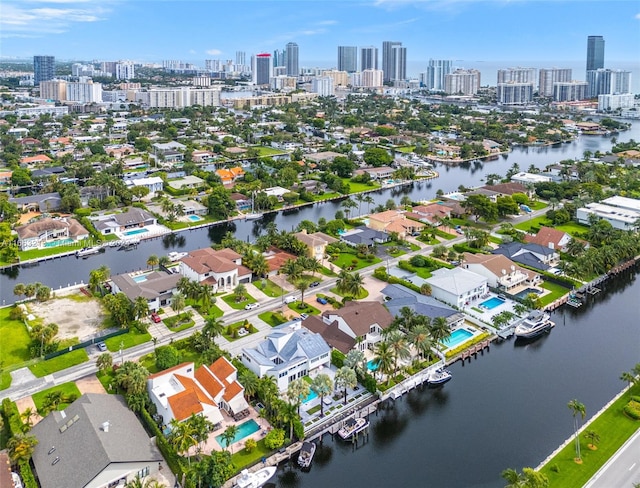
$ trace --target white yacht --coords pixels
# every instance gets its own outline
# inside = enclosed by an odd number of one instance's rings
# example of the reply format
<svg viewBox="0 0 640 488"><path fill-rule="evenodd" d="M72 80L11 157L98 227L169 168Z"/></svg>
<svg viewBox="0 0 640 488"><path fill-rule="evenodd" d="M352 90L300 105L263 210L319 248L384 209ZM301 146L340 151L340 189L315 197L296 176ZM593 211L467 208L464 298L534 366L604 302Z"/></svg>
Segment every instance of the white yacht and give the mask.
<svg viewBox="0 0 640 488"><path fill-rule="evenodd" d="M186 256L187 256L188 252L179 252L173 251L168 253L168 258L173 262L177 261L182 258Z"/></svg>
<svg viewBox="0 0 640 488"><path fill-rule="evenodd" d="M429 374L427 381L427 385L431 387L439 386L444 384L451 380L452 376L451 372L443 368L439 368Z"/></svg>
<svg viewBox="0 0 640 488"><path fill-rule="evenodd" d="M87 247L83 248L80 250L76 251L76 257L86 257L94 254L98 254L100 252L101 248L100 246L96 246L92 247Z"/></svg>
<svg viewBox="0 0 640 488"><path fill-rule="evenodd" d="M305 441L302 446L298 458L298 465L304 468L310 467L311 463L317 447L315 443L311 442Z"/></svg>
<svg viewBox="0 0 640 488"><path fill-rule="evenodd" d="M270 466L261 469L255 472L250 472L246 469L242 470L240 476L236 479L235 484L238 488L261 488L275 473L277 468L274 466Z"/></svg>
<svg viewBox="0 0 640 488"><path fill-rule="evenodd" d="M516 338L523 339L533 339L548 331L555 326L555 323L550 320L550 315L540 310L533 310L521 323L516 326L515 333Z"/></svg>
<svg viewBox="0 0 640 488"><path fill-rule="evenodd" d="M365 418L361 418L355 419L351 418L346 421L343 426L338 432L339 437L344 440L348 440L352 437L365 429L369 426L369 421Z"/></svg>

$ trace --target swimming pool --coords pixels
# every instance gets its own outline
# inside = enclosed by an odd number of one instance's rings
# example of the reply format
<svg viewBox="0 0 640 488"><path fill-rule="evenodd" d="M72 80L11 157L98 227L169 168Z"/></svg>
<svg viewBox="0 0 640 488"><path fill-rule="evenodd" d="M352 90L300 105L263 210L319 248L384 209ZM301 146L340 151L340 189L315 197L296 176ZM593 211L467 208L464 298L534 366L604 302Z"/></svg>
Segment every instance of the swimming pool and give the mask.
<svg viewBox="0 0 640 488"><path fill-rule="evenodd" d="M471 338L475 334L463 328L454 330L448 338L441 341L443 345L450 349L454 348Z"/></svg>
<svg viewBox="0 0 640 488"><path fill-rule="evenodd" d="M377 370L379 368L379 364L376 364L376 362L374 358L373 360L369 360L367 363L367 369L372 372Z"/></svg>
<svg viewBox="0 0 640 488"><path fill-rule="evenodd" d="M315 391L311 390L310 391L310 392L305 399L303 399L302 403L307 403L313 400L318 397L317 393Z"/></svg>
<svg viewBox="0 0 640 488"><path fill-rule="evenodd" d="M139 234L148 232L148 230L146 229L135 229L133 230L127 231L123 233L125 236L129 236Z"/></svg>
<svg viewBox="0 0 640 488"><path fill-rule="evenodd" d="M131 278L137 283L141 283L147 281L147 276L145 275L141 275Z"/></svg>
<svg viewBox="0 0 640 488"><path fill-rule="evenodd" d="M517 297L521 299L526 299L529 294L533 294L538 295L541 293L539 290L532 288L528 288L524 290L523 290L515 295Z"/></svg>
<svg viewBox="0 0 640 488"><path fill-rule="evenodd" d="M480 303L480 306L490 310L497 307L501 305L506 301L502 299L497 297L493 297L489 299L484 301L485 302Z"/></svg>
<svg viewBox="0 0 640 488"><path fill-rule="evenodd" d="M186 217L190 220L190 221L195 222L203 220L200 216L194 215L190 215Z"/></svg>
<svg viewBox="0 0 640 488"><path fill-rule="evenodd" d="M239 441L247 437L260 430L260 425L253 419L251 419L237 426L237 430L236 434L232 440L229 445ZM226 448L227 446L226 442L223 438L223 434L216 436L216 440L221 447Z"/></svg>
<svg viewBox="0 0 640 488"><path fill-rule="evenodd" d="M46 242L44 245L45 248L58 247L56 246L68 245L74 243L73 239L67 238L69 239L62 239Z"/></svg>

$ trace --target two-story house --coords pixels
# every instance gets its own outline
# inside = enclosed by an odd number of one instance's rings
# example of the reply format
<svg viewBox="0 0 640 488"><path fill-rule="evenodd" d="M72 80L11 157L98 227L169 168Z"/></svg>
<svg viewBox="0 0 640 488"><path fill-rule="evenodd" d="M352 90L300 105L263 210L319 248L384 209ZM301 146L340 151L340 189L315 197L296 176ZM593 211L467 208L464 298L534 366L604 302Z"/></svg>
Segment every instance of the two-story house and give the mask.
<svg viewBox="0 0 640 488"><path fill-rule="evenodd" d="M339 240L321 232L317 232L309 234L305 228L302 231L294 234L297 239L307 246L307 255L320 261L322 261L325 255L326 246L339 241Z"/></svg>
<svg viewBox="0 0 640 488"><path fill-rule="evenodd" d="M179 274L167 273L163 271L153 271L149 273L128 273L117 275L111 278L111 283L112 293L115 294L122 292L133 302L139 297L143 297L147 300L148 306L150 311L157 311L164 306L170 305L174 294L177 292L177 284L181 276Z"/></svg>
<svg viewBox="0 0 640 488"><path fill-rule="evenodd" d="M501 254L516 262L544 271L556 265L559 261L559 253L554 249L539 244L529 243L524 243L512 242L514 243L502 244L497 248L492 251L492 254Z"/></svg>
<svg viewBox="0 0 640 488"><path fill-rule="evenodd" d="M405 211L395 210L389 210L382 212L369 215L369 222L368 227L374 230L385 232L389 234L393 233L397 233L399 237L403 239L407 237L418 233L426 227L424 223L414 220L408 219Z"/></svg>
<svg viewBox="0 0 640 488"><path fill-rule="evenodd" d="M456 307L461 308L476 300L487 293L488 289L488 282L487 278L462 268L458 267L452 269L442 268L434 271L431 277L425 280L431 287L433 297L441 301Z"/></svg>
<svg viewBox="0 0 640 488"><path fill-rule="evenodd" d="M230 290L242 282L246 283L251 282L252 272L246 267L242 265L242 256L231 249L214 250L210 248L204 248L188 252L188 255L180 259L180 273L191 280L212 286L215 292L222 290Z"/></svg>
<svg viewBox="0 0 640 488"><path fill-rule="evenodd" d="M505 256L500 254L494 255L464 253L463 266L466 269L487 278L489 286L509 292L519 286L533 286L538 285L541 279L539 274L533 271L523 268Z"/></svg>

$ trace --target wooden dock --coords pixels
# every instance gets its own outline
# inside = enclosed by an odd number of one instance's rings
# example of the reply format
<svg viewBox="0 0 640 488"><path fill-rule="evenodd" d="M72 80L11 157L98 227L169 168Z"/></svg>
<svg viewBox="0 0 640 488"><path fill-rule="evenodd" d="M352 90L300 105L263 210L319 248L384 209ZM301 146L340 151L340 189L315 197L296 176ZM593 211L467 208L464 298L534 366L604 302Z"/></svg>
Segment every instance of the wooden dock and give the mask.
<svg viewBox="0 0 640 488"><path fill-rule="evenodd" d="M478 352L483 354L485 349L489 350L491 341L492 340L488 339L476 344L465 350L460 354L459 359L464 362L472 357L477 357Z"/></svg>

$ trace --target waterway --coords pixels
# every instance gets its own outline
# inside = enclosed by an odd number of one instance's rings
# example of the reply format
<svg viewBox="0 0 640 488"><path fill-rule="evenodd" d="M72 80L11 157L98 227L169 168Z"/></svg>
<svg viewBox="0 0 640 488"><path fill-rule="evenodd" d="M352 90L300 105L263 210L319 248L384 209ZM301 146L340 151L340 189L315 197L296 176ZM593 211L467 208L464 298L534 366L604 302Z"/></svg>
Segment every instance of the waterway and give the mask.
<svg viewBox="0 0 640 488"><path fill-rule="evenodd" d="M16 283L40 282L55 289L72 284L88 281L89 272L103 264L107 265L113 275L143 268L149 255L164 255L173 250L190 250L208 246L219 241L228 230L238 238L251 241L263 233L268 223L273 221L280 230L292 230L304 219L316 222L322 217L330 221L340 209L340 201L331 201L279 213L266 214L261 220L249 221L236 220L231 223L224 223L150 240L143 241L136 250L125 252L110 248L105 253L78 260L73 256L53 259L28 267L16 267L0 271L0 303L9 304L16 300L12 292ZM602 136L581 136L575 141L555 146L535 147L517 147L510 154L501 156L496 160L477 164L471 163L458 166L437 165L436 169L440 175L437 179L417 182L409 186L386 189L371 193L375 201L374 206L386 203L390 198L398 202L406 194L415 201L433 199L440 188L446 193L456 191L460 185L471 187L481 185L488 174L504 175L516 162L524 172L532 165L538 168L566 159L582 158L585 151L595 152L599 150L603 153L611 149L611 138ZM615 136L621 142L631 139L640 140L640 123L635 122L630 129ZM366 213L370 210L366 203L358 211Z"/></svg>
<svg viewBox="0 0 640 488"><path fill-rule="evenodd" d="M606 291L590 299L589 303L579 309L564 308L551 316L557 325L549 334L523 347L513 340L491 345L490 351L467 363L457 362L450 367L454 378L441 389L417 389L397 400L385 402L377 414L372 414L369 439L357 448L326 435L315 456L310 472L302 472L293 463L280 465L275 479L277 487L317 488L330 486L355 488L392 487L465 488L497 488L505 485L499 474L506 468L535 467L572 433L573 417L566 403L575 398L585 405L589 418L626 385L618 378L640 360L640 324L636 319L639 313L640 280L629 272L606 285ZM607 432L598 432L605 439Z"/></svg>

